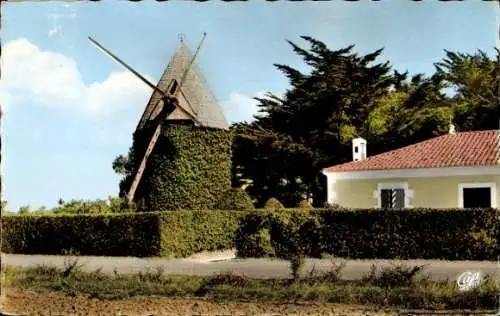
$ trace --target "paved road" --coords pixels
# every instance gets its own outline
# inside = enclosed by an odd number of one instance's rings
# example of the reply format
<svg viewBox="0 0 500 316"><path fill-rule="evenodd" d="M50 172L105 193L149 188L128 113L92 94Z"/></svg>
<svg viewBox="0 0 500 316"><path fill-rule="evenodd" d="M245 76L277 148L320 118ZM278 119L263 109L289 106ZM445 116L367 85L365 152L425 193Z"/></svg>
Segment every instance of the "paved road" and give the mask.
<svg viewBox="0 0 500 316"><path fill-rule="evenodd" d="M129 257L101 257L81 256L78 261L83 264L82 269L90 272L100 268L104 272L111 273L115 270L120 273L131 273L150 270L155 271L160 267L168 274L209 275L220 272L230 271L243 273L251 278L287 278L290 274L289 263L285 261L264 259L237 259L214 262L205 262L194 259L176 259L172 260L152 258L148 259ZM427 265L423 273L428 275L435 280L454 279L461 273L470 269L478 269L491 275L497 275L500 270L500 265L495 262L467 261L445 261L425 260L393 261L385 260L345 260L346 265L342 273L342 279L357 279L370 272L372 263L379 267L391 267L395 264L403 264L407 266ZM7 265L22 267L41 265L48 265L63 267L70 257L58 256L24 255L6 254L4 258ZM304 274L314 268L319 271L327 271L332 268L331 260L321 259L307 259Z"/></svg>

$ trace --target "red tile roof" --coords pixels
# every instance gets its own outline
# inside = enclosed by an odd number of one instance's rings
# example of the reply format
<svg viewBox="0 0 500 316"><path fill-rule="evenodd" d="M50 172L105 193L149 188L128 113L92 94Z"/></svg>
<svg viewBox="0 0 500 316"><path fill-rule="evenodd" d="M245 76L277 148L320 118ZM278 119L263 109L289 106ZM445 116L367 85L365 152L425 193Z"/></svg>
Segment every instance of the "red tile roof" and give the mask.
<svg viewBox="0 0 500 316"><path fill-rule="evenodd" d="M422 168L454 167L467 166L487 166L496 165L498 160L500 131L488 131L458 132L454 134L448 134L440 136L395 150L369 157L363 160L349 162L323 169L326 172L342 172L365 171L399 169Z"/></svg>

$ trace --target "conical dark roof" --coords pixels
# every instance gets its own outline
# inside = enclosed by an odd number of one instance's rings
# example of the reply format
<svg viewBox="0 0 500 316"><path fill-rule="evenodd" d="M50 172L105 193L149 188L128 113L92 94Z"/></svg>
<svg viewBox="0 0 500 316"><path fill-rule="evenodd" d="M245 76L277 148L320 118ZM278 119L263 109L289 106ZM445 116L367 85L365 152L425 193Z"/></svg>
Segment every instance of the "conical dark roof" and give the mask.
<svg viewBox="0 0 500 316"><path fill-rule="evenodd" d="M157 85L160 90L165 91L170 88L174 79L181 85L180 91L177 95L180 105L195 116L202 126L207 127L223 129L227 129L229 126L225 118L224 113L195 63L189 65L193 56L184 42L181 42L161 77ZM137 128L142 129L148 120L154 119L161 109L163 104L156 106L161 99L161 94L155 90L152 95L141 118ZM176 110L166 118L167 120L186 119L190 119L187 115L178 110ZM185 70L189 67L185 80L181 83Z"/></svg>

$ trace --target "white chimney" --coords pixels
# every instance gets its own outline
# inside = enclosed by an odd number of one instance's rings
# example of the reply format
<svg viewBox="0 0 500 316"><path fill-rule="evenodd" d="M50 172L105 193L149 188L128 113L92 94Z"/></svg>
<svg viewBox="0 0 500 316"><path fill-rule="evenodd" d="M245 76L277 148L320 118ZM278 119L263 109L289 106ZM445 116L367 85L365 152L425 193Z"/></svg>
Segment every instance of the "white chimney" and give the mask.
<svg viewBox="0 0 500 316"><path fill-rule="evenodd" d="M450 124L449 127L449 134L455 134L456 132L456 130L454 124Z"/></svg>
<svg viewBox="0 0 500 316"><path fill-rule="evenodd" d="M361 138L356 138L352 140L353 148L353 161L357 161L361 160L366 159L367 155L367 151L366 148L367 142L365 139Z"/></svg>

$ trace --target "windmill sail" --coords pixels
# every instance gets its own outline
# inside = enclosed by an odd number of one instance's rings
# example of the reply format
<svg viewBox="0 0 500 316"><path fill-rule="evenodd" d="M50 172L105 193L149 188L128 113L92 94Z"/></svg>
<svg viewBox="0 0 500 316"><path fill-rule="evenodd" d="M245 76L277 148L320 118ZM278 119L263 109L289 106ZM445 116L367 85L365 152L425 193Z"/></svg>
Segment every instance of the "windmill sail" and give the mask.
<svg viewBox="0 0 500 316"><path fill-rule="evenodd" d="M186 75L181 87L177 87L178 91L177 97L180 107L194 115L202 126L221 129L226 129L229 127L222 110L216 99L213 95L200 71L192 60L193 57L185 43L181 42L175 54L171 59L156 87L162 91L167 91L180 83L184 74ZM140 120L137 129L142 129L149 120L153 120L161 111L162 107L162 95L156 89L152 95ZM190 120L187 114L176 109L167 116L166 120Z"/></svg>

